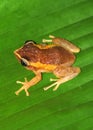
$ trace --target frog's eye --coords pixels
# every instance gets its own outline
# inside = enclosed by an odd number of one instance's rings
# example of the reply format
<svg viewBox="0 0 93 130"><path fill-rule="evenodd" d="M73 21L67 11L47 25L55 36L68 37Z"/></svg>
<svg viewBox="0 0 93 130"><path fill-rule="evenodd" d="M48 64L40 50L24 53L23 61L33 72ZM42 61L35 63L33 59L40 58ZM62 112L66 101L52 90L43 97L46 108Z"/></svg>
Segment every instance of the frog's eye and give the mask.
<svg viewBox="0 0 93 130"><path fill-rule="evenodd" d="M23 58L21 60L21 65L26 66L30 65L29 64L27 60Z"/></svg>
<svg viewBox="0 0 93 130"><path fill-rule="evenodd" d="M24 42L26 43L24 44L32 43L36 44L36 42L32 40L28 40Z"/></svg>

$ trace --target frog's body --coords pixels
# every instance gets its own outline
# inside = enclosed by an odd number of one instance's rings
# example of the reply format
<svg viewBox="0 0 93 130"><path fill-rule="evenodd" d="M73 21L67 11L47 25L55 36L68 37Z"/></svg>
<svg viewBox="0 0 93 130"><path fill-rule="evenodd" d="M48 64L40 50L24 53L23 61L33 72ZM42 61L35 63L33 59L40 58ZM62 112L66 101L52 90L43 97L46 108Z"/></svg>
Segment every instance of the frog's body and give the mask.
<svg viewBox="0 0 93 130"><path fill-rule="evenodd" d="M28 43L30 44L26 44L22 47L24 48L19 49L17 52L20 56L21 54L21 57L28 60L30 65L26 67L29 67L27 68L31 67L30 68L33 67L33 70L38 70L38 69L42 71L42 70L49 71L53 71L56 67L61 66L69 66L74 63L75 57L72 53L61 47L56 45L54 47L51 43L51 45L48 45L48 49L47 46L45 47L42 45L36 46L36 44L32 43Z"/></svg>
<svg viewBox="0 0 93 130"><path fill-rule="evenodd" d="M25 83L18 81L16 82L24 84L23 85L23 87L15 93L17 94L23 89L25 89L27 95L29 95L28 91L27 90L29 87L35 84L41 80L41 73L44 72L51 72L55 74L58 78L62 78L60 79L56 79L56 81L55 83L51 85L46 88L44 88L45 90L55 85L57 86L53 89L56 90L61 83L66 82L66 81L71 79L77 75L80 71L81 70L77 67L72 67L73 62L74 64L75 59L75 55L72 53L76 52L76 53L80 51L81 50L66 40L60 38L56 38L52 36L51 35L52 39L53 40L49 41L54 43L49 45L41 44L36 44L32 41L26 42L26 44L22 47L18 49L14 52L16 56L21 63L23 65L28 69L33 71L36 75L37 76L30 81L28 82L26 79ZM48 42L48 40L44 40L44 42ZM63 78L64 77L66 78Z"/></svg>

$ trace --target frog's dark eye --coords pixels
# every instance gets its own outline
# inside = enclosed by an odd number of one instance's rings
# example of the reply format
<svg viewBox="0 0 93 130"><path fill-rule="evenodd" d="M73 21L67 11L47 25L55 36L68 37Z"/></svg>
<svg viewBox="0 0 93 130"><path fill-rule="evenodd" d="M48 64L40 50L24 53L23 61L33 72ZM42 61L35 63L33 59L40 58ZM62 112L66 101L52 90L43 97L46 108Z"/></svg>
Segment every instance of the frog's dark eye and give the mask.
<svg viewBox="0 0 93 130"><path fill-rule="evenodd" d="M25 67L29 65L28 61L26 59L22 58L21 61L21 65L25 66Z"/></svg>
<svg viewBox="0 0 93 130"><path fill-rule="evenodd" d="M24 42L26 43L24 44L32 43L36 44L36 42L32 40L28 40Z"/></svg>

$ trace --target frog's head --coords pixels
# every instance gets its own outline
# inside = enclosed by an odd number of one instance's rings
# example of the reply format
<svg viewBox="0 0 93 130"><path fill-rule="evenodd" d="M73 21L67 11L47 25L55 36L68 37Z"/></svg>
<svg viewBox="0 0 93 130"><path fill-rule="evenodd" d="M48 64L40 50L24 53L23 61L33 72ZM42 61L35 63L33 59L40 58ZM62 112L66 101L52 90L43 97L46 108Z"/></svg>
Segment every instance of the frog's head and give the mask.
<svg viewBox="0 0 93 130"><path fill-rule="evenodd" d="M30 40L29 40L25 42L24 46L23 46L20 48L14 51L14 53L16 57L21 64L22 65L25 67L31 66L30 65L30 63L34 54L34 47L36 43L34 41Z"/></svg>

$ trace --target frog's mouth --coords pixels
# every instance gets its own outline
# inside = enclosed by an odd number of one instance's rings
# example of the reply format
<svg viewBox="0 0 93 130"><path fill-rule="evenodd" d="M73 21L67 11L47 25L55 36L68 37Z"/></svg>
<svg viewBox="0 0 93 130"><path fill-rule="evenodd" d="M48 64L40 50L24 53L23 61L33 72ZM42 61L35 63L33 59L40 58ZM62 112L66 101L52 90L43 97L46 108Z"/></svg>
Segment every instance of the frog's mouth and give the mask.
<svg viewBox="0 0 93 130"><path fill-rule="evenodd" d="M19 62L21 60L21 56L17 53L17 49L15 52L14 50L14 53L16 57L18 60Z"/></svg>
<svg viewBox="0 0 93 130"><path fill-rule="evenodd" d="M21 64L22 65L25 67L29 66L29 62L27 61L28 60L22 57L18 54L17 50L15 51L14 52L14 53L16 57Z"/></svg>

